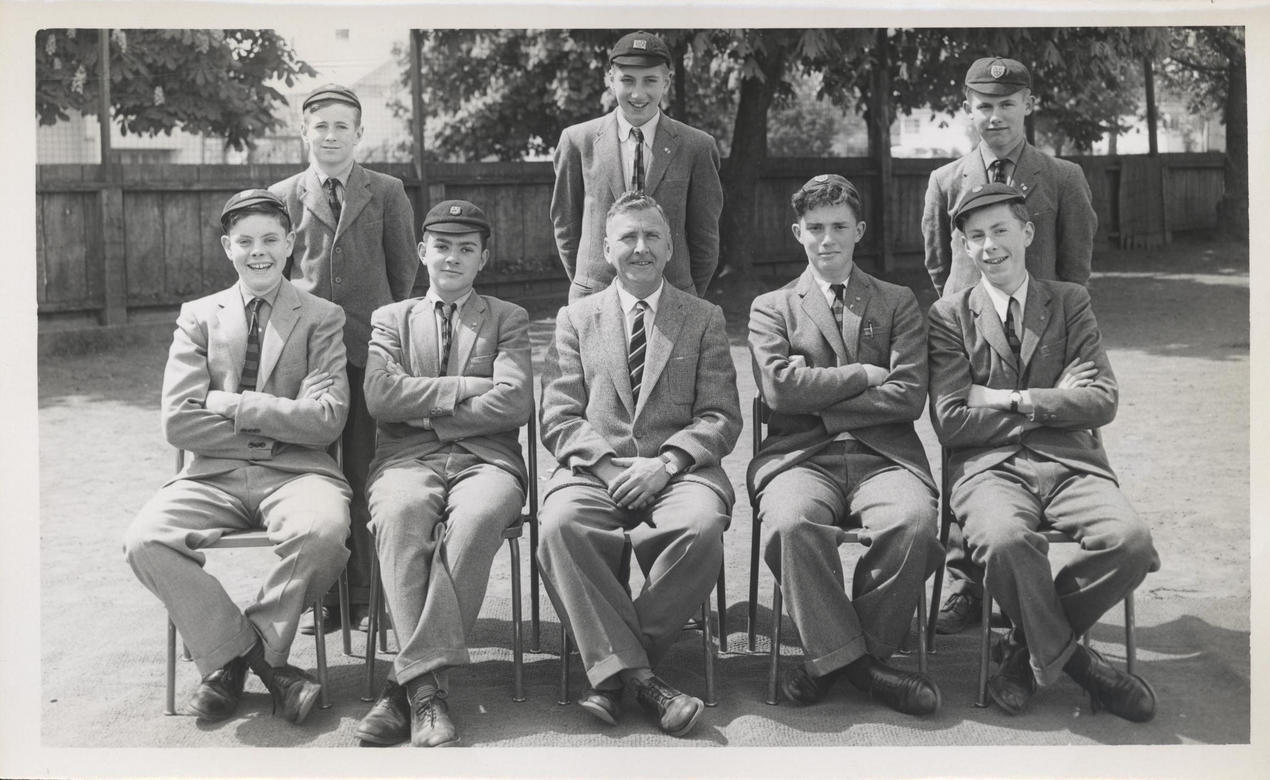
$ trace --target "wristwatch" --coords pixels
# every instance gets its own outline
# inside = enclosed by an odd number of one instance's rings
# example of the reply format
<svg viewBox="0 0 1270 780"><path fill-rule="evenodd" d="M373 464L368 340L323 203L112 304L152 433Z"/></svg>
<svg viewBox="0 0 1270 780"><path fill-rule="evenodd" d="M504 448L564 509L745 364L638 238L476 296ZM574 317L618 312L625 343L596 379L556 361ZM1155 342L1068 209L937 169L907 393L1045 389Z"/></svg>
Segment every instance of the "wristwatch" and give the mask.
<svg viewBox="0 0 1270 780"><path fill-rule="evenodd" d="M1010 407L1010 411L1016 414L1019 410L1019 405L1022 400L1022 394L1016 390L1009 393Z"/></svg>
<svg viewBox="0 0 1270 780"><path fill-rule="evenodd" d="M663 454L658 457L663 463L663 467L668 476L672 478L678 474L680 470L673 459L671 459L667 454Z"/></svg>

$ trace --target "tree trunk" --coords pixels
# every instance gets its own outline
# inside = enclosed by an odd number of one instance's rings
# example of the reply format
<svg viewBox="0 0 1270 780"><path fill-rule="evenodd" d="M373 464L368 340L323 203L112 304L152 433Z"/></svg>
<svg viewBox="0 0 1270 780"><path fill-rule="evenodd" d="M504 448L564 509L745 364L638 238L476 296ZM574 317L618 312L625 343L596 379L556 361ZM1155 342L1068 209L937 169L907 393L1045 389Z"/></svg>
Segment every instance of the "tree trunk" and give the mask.
<svg viewBox="0 0 1270 780"><path fill-rule="evenodd" d="M684 62L687 46L687 40L680 38L671 48L672 58L674 62L673 69L673 91L671 107L671 114L673 118L681 122L687 123L686 102L686 75Z"/></svg>
<svg viewBox="0 0 1270 780"><path fill-rule="evenodd" d="M871 210L872 232L876 237L879 253L877 270L884 272L892 270L894 238L894 200L891 196L893 187L891 147L891 126L894 114L890 77L889 44L886 29L878 29L875 34L874 61L870 79L870 93L867 97L867 118L870 153L876 164L877 184L874 190L876 200Z"/></svg>
<svg viewBox="0 0 1270 780"><path fill-rule="evenodd" d="M784 46L774 46L770 54L756 57L766 79L750 78L742 81L730 153L722 167L721 177L724 194L724 204L721 218L720 253L720 270L725 266L745 281L753 278L752 233L755 222L756 194L767 153L767 119L770 107L784 71L786 54Z"/></svg>
<svg viewBox="0 0 1270 780"><path fill-rule="evenodd" d="M1154 85L1153 66L1150 56L1143 59L1143 68L1145 87L1146 107L1149 147L1149 156L1158 156L1158 116Z"/></svg>
<svg viewBox="0 0 1270 780"><path fill-rule="evenodd" d="M1246 242L1249 237L1249 194L1247 84L1246 62L1243 47L1233 43L1228 50L1229 65L1227 69L1228 91L1224 115L1226 127L1225 181L1223 196L1218 208L1218 228L1223 237Z"/></svg>

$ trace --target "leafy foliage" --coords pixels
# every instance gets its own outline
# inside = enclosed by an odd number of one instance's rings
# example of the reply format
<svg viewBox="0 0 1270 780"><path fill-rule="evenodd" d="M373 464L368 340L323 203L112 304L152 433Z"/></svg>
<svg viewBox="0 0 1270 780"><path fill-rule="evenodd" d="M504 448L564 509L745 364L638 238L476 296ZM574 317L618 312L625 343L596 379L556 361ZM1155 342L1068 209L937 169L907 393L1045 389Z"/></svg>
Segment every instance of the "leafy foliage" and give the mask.
<svg viewBox="0 0 1270 780"><path fill-rule="evenodd" d="M110 94L114 118L121 123L122 132L152 135L179 127L193 133L223 137L236 150L253 144L253 139L283 123L274 114L275 105L287 103L282 94L266 84L276 78L291 87L297 75L315 75L282 38L270 30L142 30L111 30L110 35ZM100 31L93 29L55 29L38 31L36 39L36 112L39 123L49 125L69 119L68 109L95 116L99 107L100 63Z"/></svg>

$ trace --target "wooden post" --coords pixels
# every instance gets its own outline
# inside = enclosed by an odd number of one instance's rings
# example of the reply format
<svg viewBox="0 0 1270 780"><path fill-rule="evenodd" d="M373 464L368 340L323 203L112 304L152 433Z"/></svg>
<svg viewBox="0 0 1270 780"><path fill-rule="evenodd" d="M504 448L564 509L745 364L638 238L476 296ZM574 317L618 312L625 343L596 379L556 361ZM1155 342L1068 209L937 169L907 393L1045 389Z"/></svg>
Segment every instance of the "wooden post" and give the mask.
<svg viewBox="0 0 1270 780"><path fill-rule="evenodd" d="M873 228L879 238L880 262L881 271L886 272L893 270L894 260L894 209L889 196L893 185L893 167L890 147L891 101L890 97L891 87L887 29L876 30L876 55L872 72L870 93L868 97L870 150L875 161L878 174L877 194L878 200L873 210L873 219L880 223Z"/></svg>
<svg viewBox="0 0 1270 780"><path fill-rule="evenodd" d="M121 325L127 323L127 280L122 193L119 171L112 161L111 138L110 30L99 29L100 45L99 127L100 132L102 187L99 194L101 217L105 304L99 318L102 325Z"/></svg>
<svg viewBox="0 0 1270 780"><path fill-rule="evenodd" d="M1143 61L1146 101L1147 107L1147 120L1149 144L1149 155L1158 156L1158 145L1157 126L1158 122L1153 73L1153 66L1150 57L1146 57Z"/></svg>
<svg viewBox="0 0 1270 780"><path fill-rule="evenodd" d="M424 160L424 133L426 120L422 94L422 63L423 29L412 29L410 37L411 47L411 79L413 131L413 153L415 174L418 181L419 205L422 213L420 217L430 209L431 205Z"/></svg>

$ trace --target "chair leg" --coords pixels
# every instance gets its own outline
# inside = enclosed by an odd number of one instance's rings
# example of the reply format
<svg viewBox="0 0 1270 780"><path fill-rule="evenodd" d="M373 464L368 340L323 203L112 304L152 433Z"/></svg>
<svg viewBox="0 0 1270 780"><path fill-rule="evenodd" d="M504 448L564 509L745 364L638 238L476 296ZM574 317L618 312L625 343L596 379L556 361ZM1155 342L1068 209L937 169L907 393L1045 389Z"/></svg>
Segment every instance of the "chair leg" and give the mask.
<svg viewBox="0 0 1270 780"><path fill-rule="evenodd" d="M778 684L781 626L783 610L783 600L778 580L773 587L773 603L772 610L773 620L770 643L770 662L767 704L772 705L778 705L777 690Z"/></svg>
<svg viewBox="0 0 1270 780"><path fill-rule="evenodd" d="M978 687L978 694L974 706L980 708L988 707L988 695L987 691L990 657L990 649L992 633L991 628L991 611L992 599L985 586L982 602L980 665Z"/></svg>
<svg viewBox="0 0 1270 780"><path fill-rule="evenodd" d="M182 661L187 662L192 662L192 656L188 647L182 639L182 648L181 657Z"/></svg>
<svg viewBox="0 0 1270 780"><path fill-rule="evenodd" d="M519 540L511 537L508 541L511 561L511 573L513 648L514 702L521 702L525 701L523 678L523 646L521 601L520 562Z"/></svg>
<svg viewBox="0 0 1270 780"><path fill-rule="evenodd" d="M750 561L748 613L747 617L747 628L748 648L750 653L754 653L756 649L756 623L758 603L758 589L760 546L760 524L757 505L752 502L752 533Z"/></svg>
<svg viewBox="0 0 1270 780"><path fill-rule="evenodd" d="M570 639L562 619L561 626L561 655L558 705L566 705L571 704L569 693L569 671Z"/></svg>
<svg viewBox="0 0 1270 780"><path fill-rule="evenodd" d="M343 569L340 574L338 580L338 594L341 618L341 625L343 652L345 656L352 656L351 637L351 621L347 569Z"/></svg>
<svg viewBox="0 0 1270 780"><path fill-rule="evenodd" d="M1085 649L1090 649L1091 640L1089 631L1086 631L1081 638L1081 642Z"/></svg>
<svg viewBox="0 0 1270 780"><path fill-rule="evenodd" d="M705 660L706 697L703 704L707 707L713 707L717 706L715 691L714 666L714 639L712 633L712 625L710 619L710 599L708 595L702 605L702 631Z"/></svg>
<svg viewBox="0 0 1270 780"><path fill-rule="evenodd" d="M1129 675L1135 674L1136 666L1136 611L1133 590L1127 594L1124 603L1126 642L1126 667Z"/></svg>
<svg viewBox="0 0 1270 780"><path fill-rule="evenodd" d="M169 617L167 628L166 680L165 715L176 715L175 702L176 649L177 633L175 625Z"/></svg>
<svg viewBox="0 0 1270 780"><path fill-rule="evenodd" d="M717 584L718 639L719 653L728 653L728 648L727 608L726 597L726 565L721 563L719 576Z"/></svg>
<svg viewBox="0 0 1270 780"><path fill-rule="evenodd" d="M320 688L318 705L320 709L329 709L331 705L329 701L325 633L322 629L322 604L323 600L320 596L314 603L312 607L315 625L319 629L315 631L316 647L316 655L317 675Z"/></svg>
<svg viewBox="0 0 1270 780"><path fill-rule="evenodd" d="M369 620L365 648L364 676L365 688L362 700L368 702L375 701L374 680L375 640L378 630L379 614L379 604L381 593L379 574L379 568L377 555L372 555L370 579Z"/></svg>
<svg viewBox="0 0 1270 780"><path fill-rule="evenodd" d="M925 587L922 587L920 594L918 608L918 619L917 624L919 628L917 632L918 660L919 672L924 675L927 674L928 668L927 661L928 649L922 635L922 627L926 625L927 621L927 608Z"/></svg>
<svg viewBox="0 0 1270 780"><path fill-rule="evenodd" d="M529 523L530 537L530 570L531 628L531 652L540 653L540 623L539 582L540 575L537 557L538 535L537 521L532 519Z"/></svg>

